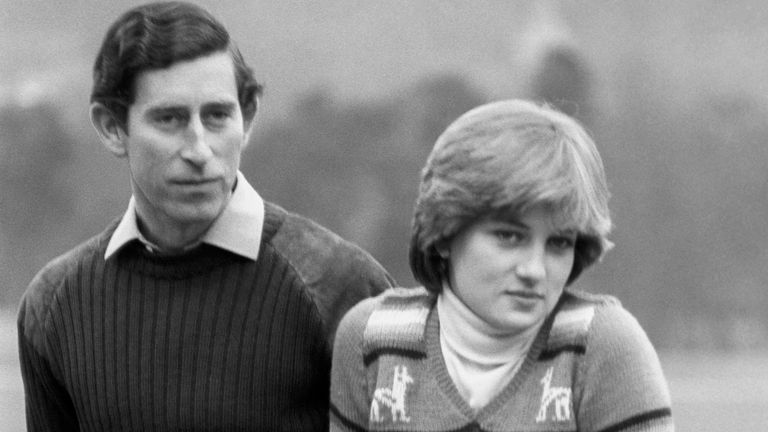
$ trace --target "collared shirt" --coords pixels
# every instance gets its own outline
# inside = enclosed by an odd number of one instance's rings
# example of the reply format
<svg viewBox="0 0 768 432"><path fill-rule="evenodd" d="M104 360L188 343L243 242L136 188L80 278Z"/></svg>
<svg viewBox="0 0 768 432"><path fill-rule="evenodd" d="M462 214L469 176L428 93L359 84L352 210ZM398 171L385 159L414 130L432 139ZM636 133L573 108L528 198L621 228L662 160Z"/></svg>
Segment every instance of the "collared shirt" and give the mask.
<svg viewBox="0 0 768 432"><path fill-rule="evenodd" d="M238 171L236 187L224 209L204 234L198 243L207 243L253 260L258 258L265 212L263 199L247 181L242 173ZM146 239L138 228L135 199L132 195L128 208L110 239L105 252L105 259L108 259L127 243L139 239L150 251L159 249Z"/></svg>

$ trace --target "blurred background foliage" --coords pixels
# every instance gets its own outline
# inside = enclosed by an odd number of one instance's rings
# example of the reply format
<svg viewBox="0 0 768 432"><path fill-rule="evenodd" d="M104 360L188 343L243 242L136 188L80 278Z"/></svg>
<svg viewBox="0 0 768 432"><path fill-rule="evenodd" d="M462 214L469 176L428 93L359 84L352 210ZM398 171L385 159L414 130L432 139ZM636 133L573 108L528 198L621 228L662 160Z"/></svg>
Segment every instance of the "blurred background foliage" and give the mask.
<svg viewBox="0 0 768 432"><path fill-rule="evenodd" d="M768 347L768 114L765 79L768 74L768 7L760 1L557 1L445 0L362 2L353 0L305 1L210 1L198 1L223 19L266 87L257 126L244 156L242 170L265 198L315 219L373 253L403 286L413 284L407 264L410 219L420 170L437 135L457 116L480 103L501 98L524 97L551 103L581 120L591 131L604 158L612 194L616 248L576 283L580 289L616 294L639 319L657 345L663 348L726 349ZM1 0L0 7L0 215L0 304L14 308L31 277L49 260L97 232L124 211L130 193L126 167L102 148L87 119L91 64L109 22L138 1L54 0Z"/></svg>

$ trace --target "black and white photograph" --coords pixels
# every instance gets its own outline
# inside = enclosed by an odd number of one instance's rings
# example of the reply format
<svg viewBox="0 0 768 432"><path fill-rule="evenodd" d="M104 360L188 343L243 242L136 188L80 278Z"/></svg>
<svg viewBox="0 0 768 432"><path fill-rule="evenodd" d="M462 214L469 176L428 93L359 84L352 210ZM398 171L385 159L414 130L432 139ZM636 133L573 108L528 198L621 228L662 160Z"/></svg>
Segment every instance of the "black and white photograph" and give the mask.
<svg viewBox="0 0 768 432"><path fill-rule="evenodd" d="M0 431L422 431L759 432L768 430L768 6L759 0L593 0L181 0L0 0Z"/></svg>

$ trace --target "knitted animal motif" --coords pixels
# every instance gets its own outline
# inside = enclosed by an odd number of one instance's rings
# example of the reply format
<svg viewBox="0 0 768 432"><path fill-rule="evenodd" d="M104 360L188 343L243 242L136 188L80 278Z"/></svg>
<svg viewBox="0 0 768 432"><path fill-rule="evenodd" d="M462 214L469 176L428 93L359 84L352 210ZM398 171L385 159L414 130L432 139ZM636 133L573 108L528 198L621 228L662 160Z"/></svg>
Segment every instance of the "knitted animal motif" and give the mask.
<svg viewBox="0 0 768 432"><path fill-rule="evenodd" d="M384 419L380 411L380 404L390 407L392 422L402 421L408 423L411 419L406 414L405 408L406 400L406 393L408 384L413 383L413 378L409 375L406 366L399 365L394 368L392 387L377 388L374 393L370 411L370 421L381 423Z"/></svg>
<svg viewBox="0 0 768 432"><path fill-rule="evenodd" d="M555 414L553 420L560 421L566 421L570 419L571 411L571 389L564 387L552 387L551 384L554 368L550 367L540 382L543 388L540 408L536 420L537 424L547 421L547 412L549 405L554 402Z"/></svg>

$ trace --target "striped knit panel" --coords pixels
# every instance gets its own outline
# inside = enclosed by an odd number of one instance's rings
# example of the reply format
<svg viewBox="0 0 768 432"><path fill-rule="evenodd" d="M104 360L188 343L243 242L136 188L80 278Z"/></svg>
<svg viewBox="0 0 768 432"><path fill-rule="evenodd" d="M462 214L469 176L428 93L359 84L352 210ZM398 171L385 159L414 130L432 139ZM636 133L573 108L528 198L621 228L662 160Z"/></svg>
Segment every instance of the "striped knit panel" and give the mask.
<svg viewBox="0 0 768 432"><path fill-rule="evenodd" d="M69 271L63 285L56 288L39 326L48 335L43 341L31 334L28 352L34 354L37 372L50 369L49 386L62 384L66 389L53 404L73 404L83 431L127 430L322 430L327 423L328 360L323 349L322 322L288 264L266 245L257 264L208 246L185 263L152 259L135 249L122 253L120 264L100 259L101 247L89 251L90 256L78 261L76 271ZM46 430L42 418L49 412L32 406L29 413L32 430ZM49 273L37 283L59 280L63 276ZM73 395L70 401L63 394Z"/></svg>
<svg viewBox="0 0 768 432"><path fill-rule="evenodd" d="M393 351L401 353L407 350L425 355L425 329L427 317L435 302L435 297L422 288L393 288L382 296L377 308L373 310L368 319L363 336L363 350L364 358L370 358L382 352Z"/></svg>
<svg viewBox="0 0 768 432"><path fill-rule="evenodd" d="M575 293L574 302L601 299L595 307L595 315L590 326L586 350L578 364L577 379L574 386L574 400L579 402L577 415L580 429L608 432L628 431L669 432L674 430L669 391L658 357L648 337L636 319L611 296L596 296L584 293Z"/></svg>
<svg viewBox="0 0 768 432"><path fill-rule="evenodd" d="M675 428L670 409L659 409L628 419L622 422L608 427L597 432L674 432Z"/></svg>

